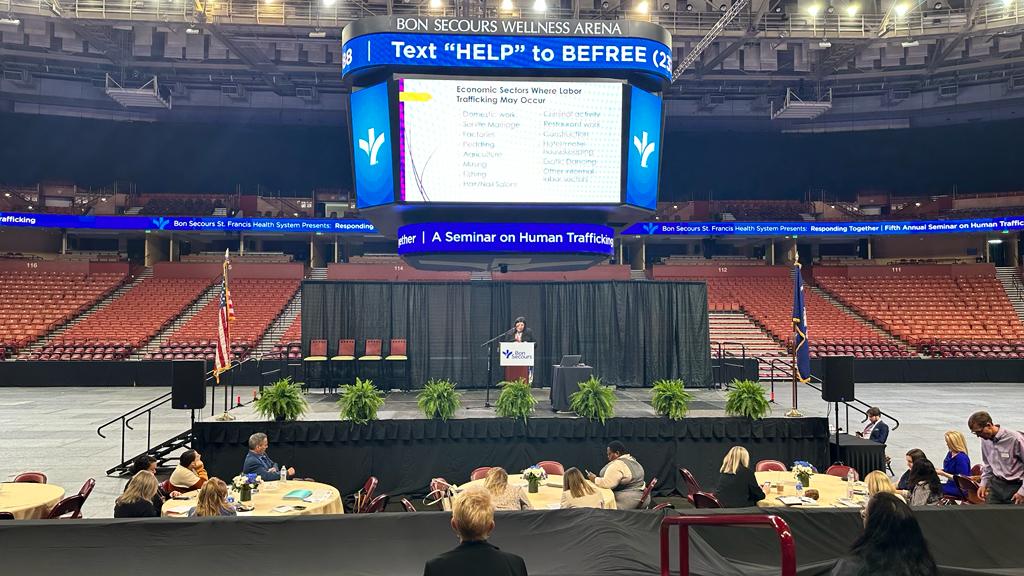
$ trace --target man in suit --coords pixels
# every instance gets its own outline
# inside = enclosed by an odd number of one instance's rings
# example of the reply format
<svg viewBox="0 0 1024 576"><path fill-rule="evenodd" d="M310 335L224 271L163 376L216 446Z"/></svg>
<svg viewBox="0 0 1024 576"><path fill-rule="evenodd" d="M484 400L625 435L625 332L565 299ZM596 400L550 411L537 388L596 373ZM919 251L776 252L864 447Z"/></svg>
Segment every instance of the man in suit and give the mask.
<svg viewBox="0 0 1024 576"><path fill-rule="evenodd" d="M424 576L475 576L485 574L489 576L524 576L528 574L524 560L519 556L500 550L486 540L494 528L493 506L490 493L482 487L470 487L459 495L453 503L451 525L461 542L459 546L428 561L424 570Z"/></svg>
<svg viewBox="0 0 1024 576"><path fill-rule="evenodd" d="M247 474L254 473L261 477L266 481L274 481L280 479L280 469L279 465L270 459L266 453L269 444L266 433L258 432L251 435L248 442L249 451L246 456L243 466L242 473ZM287 468L288 478L293 478L295 473L294 468Z"/></svg>
<svg viewBox="0 0 1024 576"><path fill-rule="evenodd" d="M887 424L881 420L881 410L877 407L870 407L866 413L868 417L868 424L862 432L857 432L857 436L868 439L880 444L886 444L889 433L889 428Z"/></svg>

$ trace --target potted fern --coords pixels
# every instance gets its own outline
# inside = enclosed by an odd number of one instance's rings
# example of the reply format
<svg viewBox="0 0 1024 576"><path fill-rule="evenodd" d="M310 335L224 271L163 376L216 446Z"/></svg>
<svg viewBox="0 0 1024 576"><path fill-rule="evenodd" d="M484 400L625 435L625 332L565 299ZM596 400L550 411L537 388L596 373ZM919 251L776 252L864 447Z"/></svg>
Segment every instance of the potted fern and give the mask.
<svg viewBox="0 0 1024 576"><path fill-rule="evenodd" d="M756 419L762 418L770 412L770 406L764 390L760 383L749 380L733 380L730 389L726 394L726 414L732 416L741 416Z"/></svg>
<svg viewBox="0 0 1024 576"><path fill-rule="evenodd" d="M364 380L357 378L355 384L341 386L340 396L337 403L341 410L341 419L350 420L357 424L367 424L370 420L377 420L377 411L385 402L383 393L377 390L370 379Z"/></svg>
<svg viewBox="0 0 1024 576"><path fill-rule="evenodd" d="M657 414L667 417L672 420L682 420L688 411L688 405L693 396L685 390L684 381L680 379L662 379L654 382L651 403Z"/></svg>
<svg viewBox="0 0 1024 576"><path fill-rule="evenodd" d="M516 419L522 418L526 422L527 418L533 412L537 401L532 395L531 388L525 379L520 378L512 382L501 382L502 390L495 405L496 415L503 417L510 417Z"/></svg>
<svg viewBox="0 0 1024 576"><path fill-rule="evenodd" d="M438 418L446 420L452 417L461 406L461 394L456 392L454 383L445 379L429 379L417 399L418 405L427 418Z"/></svg>
<svg viewBox="0 0 1024 576"><path fill-rule="evenodd" d="M279 421L289 421L298 419L308 411L308 404L302 393L301 387L293 382L289 376L274 382L271 386L265 387L253 404L255 411L262 417Z"/></svg>
<svg viewBox="0 0 1024 576"><path fill-rule="evenodd" d="M579 416L592 420L597 419L604 423L606 419L614 416L614 407L616 400L613 387L602 385L600 378L592 376L587 380L580 383L579 390L570 395L570 407Z"/></svg>

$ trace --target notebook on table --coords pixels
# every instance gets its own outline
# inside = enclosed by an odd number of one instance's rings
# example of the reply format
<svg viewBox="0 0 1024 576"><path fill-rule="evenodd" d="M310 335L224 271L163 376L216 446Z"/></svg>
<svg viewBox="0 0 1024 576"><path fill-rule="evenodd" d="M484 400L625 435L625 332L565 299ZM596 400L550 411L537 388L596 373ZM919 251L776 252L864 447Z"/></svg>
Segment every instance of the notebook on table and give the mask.
<svg viewBox="0 0 1024 576"><path fill-rule="evenodd" d="M305 489L298 489L290 492L285 495L282 499L293 499L302 500L312 495L312 491Z"/></svg>

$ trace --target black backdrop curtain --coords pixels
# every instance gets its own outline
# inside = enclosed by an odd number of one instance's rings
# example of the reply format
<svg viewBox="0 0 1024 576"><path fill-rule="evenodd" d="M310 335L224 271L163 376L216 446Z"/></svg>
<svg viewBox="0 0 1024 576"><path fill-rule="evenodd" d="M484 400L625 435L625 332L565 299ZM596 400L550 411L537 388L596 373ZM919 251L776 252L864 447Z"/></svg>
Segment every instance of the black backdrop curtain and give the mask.
<svg viewBox="0 0 1024 576"><path fill-rule="evenodd" d="M479 345L510 328L515 317L525 316L537 339L534 386L549 386L550 366L559 362L563 354L580 354L606 384L635 387L648 386L656 379L680 377L691 387L706 387L712 383L706 289L703 283L676 282L438 283L400 283L305 281L302 290L302 344L307 352L310 339L327 338L330 354L336 354L338 339L355 337L359 354L367 338L407 339L412 385L419 388L429 378L449 378L463 387L482 387L487 381L487 350ZM493 360L493 382L502 379L495 345Z"/></svg>

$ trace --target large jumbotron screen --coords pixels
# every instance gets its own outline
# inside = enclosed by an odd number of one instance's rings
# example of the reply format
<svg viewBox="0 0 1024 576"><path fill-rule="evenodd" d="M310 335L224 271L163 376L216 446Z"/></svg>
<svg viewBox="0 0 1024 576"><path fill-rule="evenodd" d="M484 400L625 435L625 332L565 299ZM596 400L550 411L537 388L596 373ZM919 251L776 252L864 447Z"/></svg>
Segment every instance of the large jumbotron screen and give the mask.
<svg viewBox="0 0 1024 576"><path fill-rule="evenodd" d="M400 199L410 203L479 203L616 204L622 202L623 82L603 80L544 81L489 79L444 79L407 77L398 79Z"/></svg>

